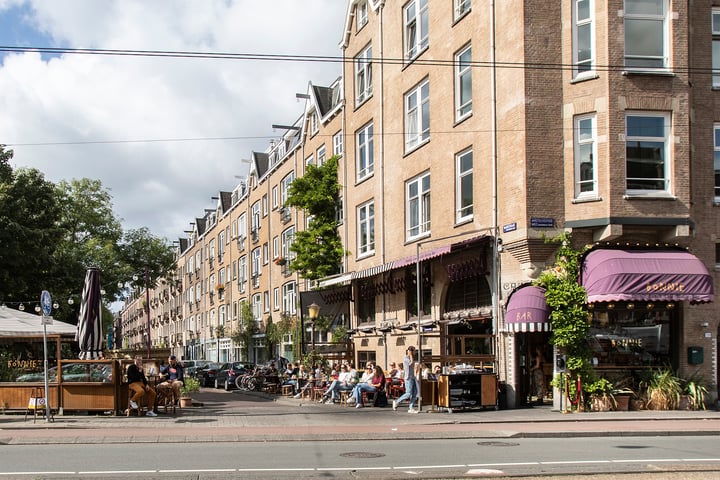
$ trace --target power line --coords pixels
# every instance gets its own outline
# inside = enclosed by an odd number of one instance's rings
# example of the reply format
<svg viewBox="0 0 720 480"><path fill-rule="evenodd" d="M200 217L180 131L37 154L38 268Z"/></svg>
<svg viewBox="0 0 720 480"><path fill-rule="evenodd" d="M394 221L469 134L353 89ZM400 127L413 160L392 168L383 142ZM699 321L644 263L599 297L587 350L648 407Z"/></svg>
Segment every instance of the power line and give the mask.
<svg viewBox="0 0 720 480"><path fill-rule="evenodd" d="M0 52L8 52L21 53L36 52L57 55L62 54L137 57L205 59L249 61L309 62L330 63L353 63L356 59L339 56L315 55L266 54L248 53L212 52L156 50L108 49L16 46L0 46ZM579 67L574 64L535 62L472 61L462 64L475 68L524 69L537 70L573 70ZM406 65L411 64L425 66L443 66L450 67L455 66L459 63L453 59L433 59L420 57L410 60L403 58L368 58L366 62L387 65ZM714 74L712 68L706 68L674 66L667 73L679 73ZM608 65L593 64L592 70L598 72L620 72L633 69L623 65Z"/></svg>

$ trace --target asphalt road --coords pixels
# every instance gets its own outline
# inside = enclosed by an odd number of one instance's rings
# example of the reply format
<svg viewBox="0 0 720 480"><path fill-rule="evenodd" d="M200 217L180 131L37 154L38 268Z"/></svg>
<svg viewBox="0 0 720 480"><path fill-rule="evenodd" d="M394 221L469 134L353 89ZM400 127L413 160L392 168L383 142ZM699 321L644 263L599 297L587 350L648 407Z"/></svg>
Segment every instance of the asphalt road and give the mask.
<svg viewBox="0 0 720 480"><path fill-rule="evenodd" d="M0 450L2 469L1 478L63 479L70 478L91 478L212 479L223 478L278 479L345 478L390 479L502 478L507 476L544 479L578 473L586 480L588 475L603 474L614 479L623 474L633 474L626 478L660 479L720 478L720 456L712 436L624 437L566 438L418 440L279 442L232 442L209 444L177 443L74 445L5 445Z"/></svg>

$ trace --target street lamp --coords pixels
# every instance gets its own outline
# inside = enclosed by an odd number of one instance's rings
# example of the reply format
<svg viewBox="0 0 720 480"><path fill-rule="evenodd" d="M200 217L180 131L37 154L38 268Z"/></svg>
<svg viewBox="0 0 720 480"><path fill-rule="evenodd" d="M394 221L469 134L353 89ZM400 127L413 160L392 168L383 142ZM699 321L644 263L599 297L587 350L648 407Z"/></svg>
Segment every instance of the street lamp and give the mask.
<svg viewBox="0 0 720 480"><path fill-rule="evenodd" d="M315 322L319 315L320 310L320 306L313 302L312 304L308 306L308 312L309 318L311 322L311 341L312 351L315 352Z"/></svg>

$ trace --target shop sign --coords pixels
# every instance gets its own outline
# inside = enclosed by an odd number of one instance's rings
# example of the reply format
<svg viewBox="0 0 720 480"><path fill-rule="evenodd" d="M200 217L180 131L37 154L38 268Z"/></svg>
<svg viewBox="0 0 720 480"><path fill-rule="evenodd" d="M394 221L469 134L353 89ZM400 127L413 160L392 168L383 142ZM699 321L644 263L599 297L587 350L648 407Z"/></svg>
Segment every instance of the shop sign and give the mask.
<svg viewBox="0 0 720 480"><path fill-rule="evenodd" d="M658 282L656 283L648 283L646 286L646 292L683 292L685 288L684 283L674 282L667 283L663 282Z"/></svg>

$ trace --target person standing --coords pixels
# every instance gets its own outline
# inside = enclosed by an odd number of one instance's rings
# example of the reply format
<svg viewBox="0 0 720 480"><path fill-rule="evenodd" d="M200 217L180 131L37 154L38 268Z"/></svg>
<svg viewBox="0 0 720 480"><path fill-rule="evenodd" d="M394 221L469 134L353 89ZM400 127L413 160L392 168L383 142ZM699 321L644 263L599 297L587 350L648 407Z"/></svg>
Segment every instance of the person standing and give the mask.
<svg viewBox="0 0 720 480"><path fill-rule="evenodd" d="M546 394L544 371L545 358L540 347L536 347L533 365L531 369L533 383L535 388L534 388L536 395L536 405L543 405L543 400Z"/></svg>
<svg viewBox="0 0 720 480"><path fill-rule="evenodd" d="M403 361L404 380L405 388L405 393L393 402L392 406L394 411L396 411L399 404L405 400L409 400L409 406L408 413L418 413L418 411L415 407L415 402L419 392L417 379L418 369L418 363L414 360L415 350L415 346L409 346L406 351L406 355Z"/></svg>
<svg viewBox="0 0 720 480"><path fill-rule="evenodd" d="M133 363L127 368L127 376L129 387L133 394L130 400L130 408L140 410L137 401L147 394L148 398L148 410L145 416L154 417L158 415L153 411L155 405L156 393L154 389L148 385L147 379L144 373L142 359L140 356L136 356Z"/></svg>

